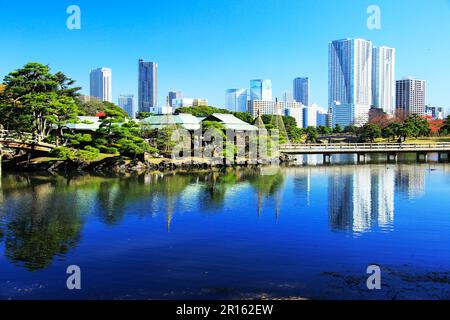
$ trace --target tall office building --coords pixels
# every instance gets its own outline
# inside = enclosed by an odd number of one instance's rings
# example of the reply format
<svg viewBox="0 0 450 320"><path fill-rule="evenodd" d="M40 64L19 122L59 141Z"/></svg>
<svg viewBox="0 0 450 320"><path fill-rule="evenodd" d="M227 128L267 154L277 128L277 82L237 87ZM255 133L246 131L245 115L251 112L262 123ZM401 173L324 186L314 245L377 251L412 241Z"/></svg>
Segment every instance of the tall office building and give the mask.
<svg viewBox="0 0 450 320"><path fill-rule="evenodd" d="M395 88L396 84L395 79L395 48L383 47L373 47L373 60L372 93L372 104L375 108L382 109L385 113L393 115L395 112Z"/></svg>
<svg viewBox="0 0 450 320"><path fill-rule="evenodd" d="M112 102L112 70L108 68L98 68L90 71L90 96L98 99L102 101Z"/></svg>
<svg viewBox="0 0 450 320"><path fill-rule="evenodd" d="M251 80L250 85L250 100L268 101L272 101L272 84L271 80L268 80L258 79L256 80Z"/></svg>
<svg viewBox="0 0 450 320"><path fill-rule="evenodd" d="M150 112L150 108L157 107L157 78L158 64L153 62L144 62L144 60L140 59L139 64L138 88L139 94L138 100L139 106L139 112Z"/></svg>
<svg viewBox="0 0 450 320"><path fill-rule="evenodd" d="M118 103L119 107L123 109L132 119L136 118L135 100L134 95L120 95L118 99Z"/></svg>
<svg viewBox="0 0 450 320"><path fill-rule="evenodd" d="M168 103L170 107L173 107L174 100L177 99L181 99L182 97L182 93L179 91L169 91L168 96Z"/></svg>
<svg viewBox="0 0 450 320"><path fill-rule="evenodd" d="M294 98L297 102L301 103L306 106L310 105L309 104L309 99L310 87L309 78L307 77L300 77L294 79L293 90L294 94Z"/></svg>
<svg viewBox="0 0 450 320"><path fill-rule="evenodd" d="M362 39L345 39L333 41L329 45L329 107L332 108L334 104L338 104L343 107L348 108L349 117L346 121L346 125L353 124L361 126L367 123L369 112L372 102L372 42Z"/></svg>
<svg viewBox="0 0 450 320"><path fill-rule="evenodd" d="M247 112L247 90L245 89L228 89L227 91L226 89L225 105L226 109L232 112Z"/></svg>
<svg viewBox="0 0 450 320"><path fill-rule="evenodd" d="M405 78L396 82L396 108L408 114L412 114L423 115L426 113L425 100L425 88L426 82L423 80L419 80L412 78Z"/></svg>

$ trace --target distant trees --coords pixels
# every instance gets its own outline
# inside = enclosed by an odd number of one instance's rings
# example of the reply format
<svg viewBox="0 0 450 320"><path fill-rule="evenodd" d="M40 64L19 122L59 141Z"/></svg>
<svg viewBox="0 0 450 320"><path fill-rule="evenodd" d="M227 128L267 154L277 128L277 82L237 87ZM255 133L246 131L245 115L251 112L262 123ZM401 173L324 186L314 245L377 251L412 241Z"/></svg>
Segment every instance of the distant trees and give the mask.
<svg viewBox="0 0 450 320"><path fill-rule="evenodd" d="M247 123L252 124L254 123L254 120L250 113L246 112L234 112L233 115L239 119Z"/></svg>
<svg viewBox="0 0 450 320"><path fill-rule="evenodd" d="M382 131L381 129L378 125L372 124L369 123L360 128L359 133L361 142L370 142L372 143L376 141L374 140L382 136Z"/></svg>
<svg viewBox="0 0 450 320"><path fill-rule="evenodd" d="M316 127L309 126L309 127L305 129L306 137L306 143L317 143L318 137L318 131Z"/></svg>
<svg viewBox="0 0 450 320"><path fill-rule="evenodd" d="M180 113L190 114L196 117L207 117L214 113L222 113L229 114L231 113L227 109L223 109L217 108L210 106L197 106L195 107L183 107L176 109L175 114L182 114Z"/></svg>
<svg viewBox="0 0 450 320"><path fill-rule="evenodd" d="M337 125L333 128L332 132L335 134L341 134L343 132L343 128L338 124L335 124Z"/></svg>
<svg viewBox="0 0 450 320"><path fill-rule="evenodd" d="M439 132L442 135L449 135L450 133L450 116L448 116L444 121L442 126Z"/></svg>
<svg viewBox="0 0 450 320"><path fill-rule="evenodd" d="M330 135L332 133L332 129L326 126L319 126L317 129L318 133L321 135Z"/></svg>

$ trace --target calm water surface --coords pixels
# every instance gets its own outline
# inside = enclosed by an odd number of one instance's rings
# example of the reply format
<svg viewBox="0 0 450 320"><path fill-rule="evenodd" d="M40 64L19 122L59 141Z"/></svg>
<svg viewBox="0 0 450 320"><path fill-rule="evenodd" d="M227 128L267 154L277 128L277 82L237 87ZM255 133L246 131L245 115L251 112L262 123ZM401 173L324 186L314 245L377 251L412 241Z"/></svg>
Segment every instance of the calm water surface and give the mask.
<svg viewBox="0 0 450 320"><path fill-rule="evenodd" d="M148 174L121 178L90 176L67 177L44 175L10 174L3 172L0 190L0 299L168 299L185 298L190 299L284 297L299 297L329 299L396 299L413 298L450 299L450 164L346 164L333 166L302 166L270 170L245 169L217 172ZM368 291L365 285L366 267L376 263L382 267L382 291ZM66 290L66 267L77 264L82 269L82 291Z"/></svg>

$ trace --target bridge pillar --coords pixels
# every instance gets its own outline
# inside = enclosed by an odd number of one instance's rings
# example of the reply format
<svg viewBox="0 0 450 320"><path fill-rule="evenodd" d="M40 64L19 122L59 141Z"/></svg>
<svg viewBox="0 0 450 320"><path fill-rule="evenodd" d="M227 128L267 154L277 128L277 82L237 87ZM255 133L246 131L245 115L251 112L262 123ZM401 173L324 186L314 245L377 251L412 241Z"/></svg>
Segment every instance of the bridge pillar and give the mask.
<svg viewBox="0 0 450 320"><path fill-rule="evenodd" d="M450 154L446 153L438 153L438 161L440 162L447 161L448 163L450 156Z"/></svg>
<svg viewBox="0 0 450 320"><path fill-rule="evenodd" d="M390 162L396 162L398 157L397 153L388 153L387 156L387 161Z"/></svg>
<svg viewBox="0 0 450 320"><path fill-rule="evenodd" d="M366 161L366 154L362 153L358 153L357 156L357 161L358 163L363 162L365 163Z"/></svg>
<svg viewBox="0 0 450 320"><path fill-rule="evenodd" d="M331 162L332 155L330 154L325 154L327 153L323 154L323 163L326 164L330 164Z"/></svg>
<svg viewBox="0 0 450 320"><path fill-rule="evenodd" d="M428 158L428 157L427 153L417 153L417 162L427 162Z"/></svg>

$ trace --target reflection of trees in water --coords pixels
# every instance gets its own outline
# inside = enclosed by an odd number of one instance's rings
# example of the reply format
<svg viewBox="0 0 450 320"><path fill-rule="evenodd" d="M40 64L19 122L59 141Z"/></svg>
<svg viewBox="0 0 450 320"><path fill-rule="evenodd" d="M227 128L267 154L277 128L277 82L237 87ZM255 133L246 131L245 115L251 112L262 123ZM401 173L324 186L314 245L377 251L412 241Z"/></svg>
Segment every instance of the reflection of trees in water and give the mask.
<svg viewBox="0 0 450 320"><path fill-rule="evenodd" d="M283 182L283 175L279 172L274 175L262 176L258 170L248 170L230 169L221 172L152 174L119 178L110 178L91 176L80 176L74 177L27 175L3 175L0 190L2 200L0 211L4 216L0 218L0 241L5 242L5 254L8 259L30 270L37 270L47 267L56 256L63 256L70 250L75 247L80 239L81 230L86 215L94 214L105 224L114 225L119 223L129 211L128 207L141 201L146 206L136 212L143 214L165 213L169 230L173 214L181 197L195 197L194 201L204 208L221 208L224 204L227 190L250 183L261 197L273 196L281 189ZM202 191L188 194L184 193L189 185Z"/></svg>
<svg viewBox="0 0 450 320"><path fill-rule="evenodd" d="M39 180L35 183L35 179L26 178L18 180L18 189L11 188L10 181L3 181L4 202L2 206L10 212L5 219L4 236L6 257L13 262L23 266L31 271L41 269L51 264L54 256L63 255L76 245L80 237L80 231L83 223L80 213L80 208L76 194L63 192L50 184ZM28 192L22 192L25 185L29 186Z"/></svg>
<svg viewBox="0 0 450 320"><path fill-rule="evenodd" d="M205 192L201 193L202 198L200 202L201 207L208 211L212 209L218 209L223 207L225 201L226 195L227 190L231 187L236 186L236 184L240 182L241 177L238 171L234 170L227 170L222 172L212 172L202 175L201 179L204 183L203 188Z"/></svg>
<svg viewBox="0 0 450 320"><path fill-rule="evenodd" d="M279 215L279 204L280 194L284 184L284 176L280 169L273 172L268 172L268 174L261 174L261 171L257 170L252 170L248 176L248 180L257 193L257 213L260 217L263 203L264 200L272 196L275 200L275 213L277 220Z"/></svg>
<svg viewBox="0 0 450 320"><path fill-rule="evenodd" d="M55 256L62 256L77 245L83 223L83 214L95 213L105 224L115 225L122 220L126 212L127 205L142 199L148 199L166 206L167 219L169 225L174 206L180 194L193 178L188 175L169 174L165 175L136 176L127 178L105 178L89 176L85 176L70 178L46 176L24 175L6 175L2 180L1 192L4 199L1 210L6 213L3 224L0 224L0 240L5 241L5 254L8 259L31 270L38 270L50 265Z"/></svg>

